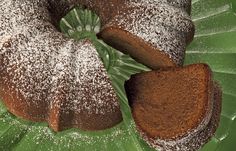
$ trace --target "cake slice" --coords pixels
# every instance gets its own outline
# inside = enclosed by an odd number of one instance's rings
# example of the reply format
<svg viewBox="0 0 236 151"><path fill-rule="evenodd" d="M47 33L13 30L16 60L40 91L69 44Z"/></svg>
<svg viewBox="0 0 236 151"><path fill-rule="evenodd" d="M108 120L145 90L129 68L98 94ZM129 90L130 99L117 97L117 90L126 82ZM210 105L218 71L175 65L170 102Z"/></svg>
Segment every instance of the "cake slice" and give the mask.
<svg viewBox="0 0 236 151"><path fill-rule="evenodd" d="M129 102L132 109L132 115L139 131L145 140L152 146L161 150L177 150L178 148L181 150L196 150L202 145L206 143L209 138L214 134L219 121L221 96L221 92L217 85L213 83L211 70L207 64L194 64L179 68L171 68L155 71L146 72L134 75L125 83L125 87ZM203 137L201 140L197 138L203 130L205 132ZM214 104L214 100L216 100Z"/></svg>

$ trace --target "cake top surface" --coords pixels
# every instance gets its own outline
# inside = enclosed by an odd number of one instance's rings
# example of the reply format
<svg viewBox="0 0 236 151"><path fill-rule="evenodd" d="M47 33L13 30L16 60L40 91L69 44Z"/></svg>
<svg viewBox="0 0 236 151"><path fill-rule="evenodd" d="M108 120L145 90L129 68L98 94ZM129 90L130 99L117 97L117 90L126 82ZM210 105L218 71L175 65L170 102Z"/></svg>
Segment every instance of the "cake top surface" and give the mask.
<svg viewBox="0 0 236 151"><path fill-rule="evenodd" d="M23 1L19 0L13 1L4 0L0 2L1 6L0 11L1 16L0 21L0 47L1 63L5 65L0 67L1 85L5 85L9 91L16 91L21 97L20 99L28 100L27 104L30 106L38 106L42 103L46 103L51 108L55 104L62 104L53 102L55 95L56 97L59 93L63 95L63 100L68 103L67 108L78 112L86 110L88 113L95 114L106 114L106 112L112 112L119 107L119 104L115 93L103 64L96 50L88 40L84 40L79 42L65 37L62 33L58 32L56 28L51 24L52 20L48 8L47 9L48 4L46 0Z"/></svg>

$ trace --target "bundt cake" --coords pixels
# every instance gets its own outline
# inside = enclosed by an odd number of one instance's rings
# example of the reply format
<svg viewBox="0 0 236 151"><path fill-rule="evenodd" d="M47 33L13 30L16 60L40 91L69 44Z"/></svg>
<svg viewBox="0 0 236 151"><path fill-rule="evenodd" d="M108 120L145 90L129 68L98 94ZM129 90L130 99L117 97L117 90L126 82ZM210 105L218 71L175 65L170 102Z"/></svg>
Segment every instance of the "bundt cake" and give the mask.
<svg viewBox="0 0 236 151"><path fill-rule="evenodd" d="M221 107L221 91L219 87L216 83L213 83L211 70L207 64L195 64L184 67L164 69L165 70L152 71L141 73L134 75L125 83L125 87L129 102L132 109L132 114L138 130L143 138L152 146L160 150L170 150L193 151L197 150L206 143L215 132L219 122Z"/></svg>
<svg viewBox="0 0 236 151"><path fill-rule="evenodd" d="M79 42L69 39L58 32L58 22L73 6L79 4L95 11L100 17L102 21L102 30L98 35L104 40L121 51L126 52L138 61L152 68L156 68L182 65L186 45L192 40L194 31L194 26L189 16L191 0L180 1L158 0L143 1L145 0L32 0L1 0L0 7L0 96L11 113L35 121L47 121L54 130L59 131L71 127L77 127L86 130L98 130L107 128L113 126L122 120L121 113L117 97L102 63L96 51L88 39Z"/></svg>
<svg viewBox="0 0 236 151"><path fill-rule="evenodd" d="M0 96L3 101L10 112L20 117L34 121L47 121L52 129L58 131L73 127L79 128L85 130L100 130L112 127L122 121L122 117L118 100L103 64L99 57L97 52L91 42L87 40L77 41L67 38L55 28L54 21L48 0L1 0L0 3Z"/></svg>

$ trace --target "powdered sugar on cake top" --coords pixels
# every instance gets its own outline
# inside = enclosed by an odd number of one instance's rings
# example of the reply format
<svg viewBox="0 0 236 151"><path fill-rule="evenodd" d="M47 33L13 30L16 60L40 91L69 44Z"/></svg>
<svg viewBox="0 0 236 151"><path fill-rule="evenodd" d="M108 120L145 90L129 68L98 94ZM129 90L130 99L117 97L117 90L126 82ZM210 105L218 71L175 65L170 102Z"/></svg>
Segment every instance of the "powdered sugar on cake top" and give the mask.
<svg viewBox="0 0 236 151"><path fill-rule="evenodd" d="M1 0L0 5L0 61L1 61L0 72L1 77L0 84L6 86L11 91L17 93L21 101L36 108L42 104L48 104L49 110L56 105L67 104L63 110L72 110L79 113L82 110L88 112L88 114L101 114L112 113L120 107L115 93L103 64L99 57L97 52L91 43L86 40L78 42L67 38L56 30L56 29L51 23L50 13L47 8L48 6L47 0L36 0L32 1L28 0ZM57 96L64 96L58 100ZM40 117L44 115L31 115ZM13 94L7 94L10 96Z"/></svg>
<svg viewBox="0 0 236 151"><path fill-rule="evenodd" d="M125 8L125 11L121 11L113 18L106 24L104 28L108 27L117 26L117 25L121 28L137 36L155 48L163 52L169 56L176 64L181 65L183 62L184 57L186 48L186 46L194 31L194 26L191 20L189 14L181 7L183 7L180 3L176 1L176 3L165 0L164 1L158 0L151 0L147 1L143 0L129 0L125 3L128 8Z"/></svg>

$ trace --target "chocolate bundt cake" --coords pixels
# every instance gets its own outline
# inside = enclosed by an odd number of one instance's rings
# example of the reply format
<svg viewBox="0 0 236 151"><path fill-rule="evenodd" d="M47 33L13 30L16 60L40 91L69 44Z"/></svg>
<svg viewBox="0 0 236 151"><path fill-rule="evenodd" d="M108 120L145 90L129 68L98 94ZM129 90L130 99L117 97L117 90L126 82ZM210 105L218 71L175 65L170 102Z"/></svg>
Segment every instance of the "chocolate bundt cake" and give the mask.
<svg viewBox="0 0 236 151"><path fill-rule="evenodd" d="M57 0L52 0L50 3L54 10L62 13L53 13L57 15L57 19L61 18L67 11L69 9L78 4L85 6L88 8L93 10L101 17L102 29L98 36L99 37L112 46L125 53L127 53L137 61L151 68L156 69L162 67L178 66L183 64L186 46L188 43L192 41L194 34L194 26L189 15L191 8L191 0L101 0L75 0L61 1L59 5Z"/></svg>
<svg viewBox="0 0 236 151"><path fill-rule="evenodd" d="M153 147L160 150L168 150L195 151L205 144L215 132L219 122L221 107L221 91L218 85L213 83L211 70L206 64L195 64L180 68L171 68L163 70L146 72L134 75L125 83L125 87L129 102L132 109L132 114L138 129L142 137Z"/></svg>
<svg viewBox="0 0 236 151"><path fill-rule="evenodd" d="M0 96L3 101L10 112L20 117L34 121L47 121L52 129L58 131L73 127L79 128L85 130L100 130L112 127L122 120L119 102L103 64L99 57L97 51L89 40L76 41L66 37L55 28L55 19L50 6L48 0L1 0L0 3Z"/></svg>

